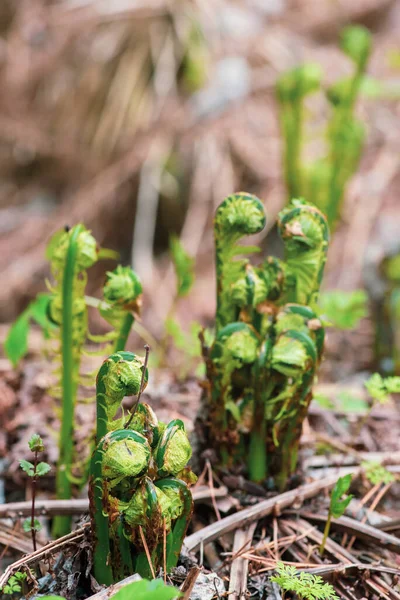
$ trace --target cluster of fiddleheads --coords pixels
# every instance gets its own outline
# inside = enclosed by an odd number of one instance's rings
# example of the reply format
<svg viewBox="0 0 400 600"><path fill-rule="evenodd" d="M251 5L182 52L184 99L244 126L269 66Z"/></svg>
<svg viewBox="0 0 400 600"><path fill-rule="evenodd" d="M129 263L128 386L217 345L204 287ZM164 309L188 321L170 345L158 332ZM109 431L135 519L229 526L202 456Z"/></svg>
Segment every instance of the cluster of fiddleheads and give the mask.
<svg viewBox="0 0 400 600"><path fill-rule="evenodd" d="M305 196L312 198L317 206L326 214L329 223L332 228L340 216L341 206L347 182L357 169L365 134L365 126L354 114L355 104L360 91L371 51L371 34L362 26L349 26L343 31L340 45L342 50L354 63L354 71L352 76L338 81L326 90L326 96L331 108L331 116L326 129L328 148L326 155L309 164L304 164L302 158L304 135L304 105L305 97L321 88L322 73L317 65L309 64L303 65L283 74L278 80L276 89L280 112L281 127L285 145L284 150L284 161L285 175L289 198Z"/></svg>
<svg viewBox="0 0 400 600"><path fill-rule="evenodd" d="M95 239L83 225L79 224L70 229L67 228L55 234L49 244L46 254L50 261L53 282L48 284L50 292L47 308L48 318L54 327L50 329L52 337L56 338L58 344L55 357L60 359L60 365L57 370L60 380L59 384L53 388L54 395L62 397L61 426L59 442L59 459L57 471L56 488L57 499L70 499L73 478L72 473L74 462L74 416L79 384L92 384L90 375L83 376L80 372L81 359L88 339L99 342L111 342L115 350L124 349L126 341L134 320L133 314L139 311L142 288L138 278L129 267L118 267L112 272L107 273L107 278L104 290L104 302L100 303L100 311L102 315L114 329L104 336L91 336L88 329L88 311L85 294L87 279L87 271L100 258L108 256L110 252L99 249ZM53 530L54 536L61 536L70 530L70 517L55 517Z"/></svg>
<svg viewBox="0 0 400 600"><path fill-rule="evenodd" d="M115 417L125 395L135 395L140 393L147 381L148 373L141 360L130 352L119 352L112 355L103 363L97 378L97 445L91 461L89 490L90 508L94 539L94 574L99 583L109 584L135 572L148 577L162 566L167 572L176 566L186 530L192 513L193 503L189 485L195 481L195 477L187 466L192 451L182 421L175 419L167 425L160 423L149 405L139 402L134 413Z"/></svg>
<svg viewBox="0 0 400 600"><path fill-rule="evenodd" d="M227 197L218 208L215 218L217 289L216 338L205 357L208 382L205 393L206 413L205 427L207 442L219 453L220 465L229 467L247 462L249 477L256 481L264 481L268 475L273 476L278 487L283 488L296 466L298 444L302 426L311 398L311 388L315 372L321 358L324 340L324 331L321 323L314 312L326 258L329 234L326 219L316 207L301 200L294 200L279 214L278 227L284 246L284 261L269 257L255 267L245 258L234 259L239 255L257 251L253 247L237 245L243 235L260 232L266 223L262 202L252 194L240 193Z"/></svg>

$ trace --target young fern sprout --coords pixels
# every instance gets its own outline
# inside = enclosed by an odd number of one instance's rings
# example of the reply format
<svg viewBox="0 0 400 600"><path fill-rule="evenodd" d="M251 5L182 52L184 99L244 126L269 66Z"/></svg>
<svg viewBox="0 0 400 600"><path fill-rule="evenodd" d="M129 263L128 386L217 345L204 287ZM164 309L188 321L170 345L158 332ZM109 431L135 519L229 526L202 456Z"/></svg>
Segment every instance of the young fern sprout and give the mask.
<svg viewBox="0 0 400 600"><path fill-rule="evenodd" d="M83 225L79 224L74 227L55 234L50 243L47 252L48 257L51 261L51 271L56 284L49 287L52 294L49 304L49 318L57 327L57 336L59 340L61 353L61 374L62 418L59 442L59 457L56 480L56 495L58 499L69 499L71 495L71 468L73 461L73 432L75 408L82 348L86 340L88 320L84 294L87 279L86 270L98 260L98 249L95 239ZM56 516L53 525L53 535L58 538L70 531L71 518L67 516Z"/></svg>
<svg viewBox="0 0 400 600"><path fill-rule="evenodd" d="M107 322L113 326L113 330L109 337L113 342L113 352L117 352L125 349L126 343L133 325L135 316L140 314L142 291L142 285L138 276L130 267L126 267L119 265L114 271L106 273L106 281L103 292L106 307L100 306L100 313Z"/></svg>
<svg viewBox="0 0 400 600"><path fill-rule="evenodd" d="M322 355L324 340L324 329L314 310L317 300L327 253L329 234L326 219L316 207L301 200L295 200L279 214L278 227L284 246L284 261L269 257L258 266L251 265L245 258L235 259L238 254L246 252L249 247L237 245L243 234L259 232L265 223L264 209L260 200L249 194L240 193L227 197L216 211L215 230L217 285L216 337L206 357L207 386L204 394L205 410L199 420L203 421L204 441L215 449L221 466L227 468L247 465L248 476L255 481L262 482L269 476L273 477L277 486L283 490L296 467L298 446L302 425L312 397L312 383ZM249 248L253 252L259 248Z"/></svg>
<svg viewBox="0 0 400 600"><path fill-rule="evenodd" d="M304 111L303 103L305 97L319 89L322 76L321 70L318 65L306 64L283 74L278 80L276 86L276 94L280 109L281 128L285 143L284 166L289 198L295 198L300 196L304 193L301 157L303 139Z"/></svg>
<svg viewBox="0 0 400 600"><path fill-rule="evenodd" d="M303 65L282 75L277 81L276 88L284 146L283 162L289 199L303 196L312 198L315 203L326 215L331 228L335 225L339 217L347 183L357 168L365 135L364 125L354 115L356 101L360 91L371 51L371 35L363 26L350 26L343 30L340 46L342 50L354 63L354 71L352 76L338 81L327 89L326 95L331 108L331 116L326 126L327 152L310 164L305 164L302 158L304 142L304 101L306 96L320 89L322 76L318 66L311 64Z"/></svg>
<svg viewBox="0 0 400 600"><path fill-rule="evenodd" d="M136 571L144 577L151 577L152 573L165 563L167 571L176 566L194 503L188 486L196 480L187 465L192 452L182 421L175 420L166 425L159 423L152 409L146 403L139 403L133 417L127 420L124 415L119 419L114 419L125 395L139 394L148 377L147 369L140 359L130 352L118 352L109 357L102 365L97 380L97 445L91 461L89 490L90 508L94 539L94 574L99 583L108 585ZM129 428L122 428L124 424L129 424ZM164 541L167 552L164 557ZM150 553L150 565L146 550Z"/></svg>

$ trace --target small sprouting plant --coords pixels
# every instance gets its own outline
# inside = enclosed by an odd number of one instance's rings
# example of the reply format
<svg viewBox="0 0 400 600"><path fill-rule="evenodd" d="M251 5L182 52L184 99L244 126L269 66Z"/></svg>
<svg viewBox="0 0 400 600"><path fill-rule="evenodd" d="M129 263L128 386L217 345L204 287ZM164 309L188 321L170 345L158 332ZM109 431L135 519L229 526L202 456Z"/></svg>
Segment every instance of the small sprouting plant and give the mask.
<svg viewBox="0 0 400 600"><path fill-rule="evenodd" d="M270 580L278 584L284 591L288 591L296 593L302 600L339 600L332 585L324 582L321 576L311 574L304 572L299 572L293 565L285 565L279 561L276 568L277 575L272 576Z"/></svg>
<svg viewBox="0 0 400 600"><path fill-rule="evenodd" d="M0 591L5 594L13 596L15 594L22 593L22 587L27 578L27 573L19 571L9 577L7 582Z"/></svg>
<svg viewBox="0 0 400 600"><path fill-rule="evenodd" d="M149 405L138 401L148 378L146 363L130 352L119 352L112 355L103 363L97 378L97 445L91 461L89 489L90 507L94 539L94 574L99 583L110 584L134 572L150 577L163 565L168 572L176 565L193 507L192 496L188 486L197 479L186 465L191 455L191 447L181 420L173 420L167 425L160 423ZM130 413L115 418L125 395L138 395L138 399Z"/></svg>
<svg viewBox="0 0 400 600"><path fill-rule="evenodd" d="M136 600L172 600L182 596L181 592L176 588L166 585L159 578L151 581L144 579L141 580L130 583L124 586L113 595L114 600L132 600L133 598ZM50 595L52 596L42 596L40 600L65 600L63 597Z"/></svg>
<svg viewBox="0 0 400 600"><path fill-rule="evenodd" d="M34 551L36 551L36 534L41 528L41 524L35 517L35 503L37 479L47 474L51 469L50 465L45 462L38 462L38 454L44 452L44 447L42 439L38 434L33 434L28 443L30 449L34 456L34 461L33 463L24 459L20 460L20 466L27 475L31 478L32 486L31 517L26 519L23 524L24 531L31 532L33 547Z"/></svg>
<svg viewBox="0 0 400 600"><path fill-rule="evenodd" d="M326 219L316 207L301 200L295 200L279 214L278 226L284 247L284 260L268 257L255 267L244 255L260 251L257 247L239 245L242 236L261 232L266 222L264 208L260 200L251 194L239 193L227 197L216 210L215 221L216 270L217 280L216 334L209 351L205 351L206 374L208 381L204 395L205 409L199 417L202 421L207 444L216 450L221 466L229 467L246 463L249 478L261 482L271 475L282 490L296 467L298 446L303 421L307 414L313 380L322 354L324 339L324 329L315 312L327 252L329 235Z"/></svg>
<svg viewBox="0 0 400 600"><path fill-rule="evenodd" d="M371 413L375 406L379 404L384 404L388 402L392 393L400 393L400 376L391 376L383 378L379 373L375 373L365 382L365 386L372 399L372 401L364 417L359 422L356 429L355 437L357 437L366 423L367 423Z"/></svg>
<svg viewBox="0 0 400 600"><path fill-rule="evenodd" d="M327 520L324 531L323 538L320 548L320 554L322 555L324 551L327 539L329 535L332 518L338 518L343 515L353 496L354 495L348 495L343 500L342 496L347 493L351 485L352 475L348 474L338 479L331 493L329 510Z"/></svg>
<svg viewBox="0 0 400 600"><path fill-rule="evenodd" d="M371 35L363 26L351 26L343 29L340 45L342 50L354 64L354 70L351 77L339 81L326 90L326 95L331 108L331 114L326 133L328 147L326 155L310 164L304 164L302 160L302 149L304 145L304 98L321 87L321 71L318 66L311 64L303 65L282 75L278 80L276 88L280 111L281 126L285 144L284 157L285 175L289 198L305 196L312 198L316 205L326 214L329 224L333 228L339 217L347 183L357 168L365 135L364 125L354 115L355 104L362 87L371 50Z"/></svg>
<svg viewBox="0 0 400 600"><path fill-rule="evenodd" d="M320 299L320 306L322 315L336 328L342 330L350 330L357 327L361 319L368 315L368 310L367 306L368 298L366 292L360 289L350 292L346 292L342 290L335 290L322 293Z"/></svg>
<svg viewBox="0 0 400 600"><path fill-rule="evenodd" d="M387 484L395 481L396 477L381 464L381 463L373 461L365 461L361 463L361 465L365 472L365 476L372 485L382 484L386 485Z"/></svg>
<svg viewBox="0 0 400 600"><path fill-rule="evenodd" d="M85 469L79 468L74 453L74 429L76 404L80 399L82 388L93 385L93 375L81 373L82 357L88 340L107 345L101 351L107 353L124 349L135 317L140 311L142 287L138 276L128 267L118 266L113 272L107 272L103 301L97 301L97 306L102 316L114 328L107 335L91 336L88 326L88 310L89 300L85 295L88 269L102 258L116 258L116 252L100 248L92 234L81 223L71 228L67 227L54 235L47 246L46 255L50 263L51 281L47 283L49 294L40 294L19 317L10 329L5 345L5 352L15 366L27 351L27 338L31 321L37 322L46 334L54 343L51 347L56 366L57 384L50 390L54 396L61 399L61 427L59 441L59 456L56 478L56 495L59 500L71 498L73 482L85 484ZM55 516L53 524L53 536L58 537L69 532L71 520L70 516ZM80 480L76 473L81 475Z"/></svg>

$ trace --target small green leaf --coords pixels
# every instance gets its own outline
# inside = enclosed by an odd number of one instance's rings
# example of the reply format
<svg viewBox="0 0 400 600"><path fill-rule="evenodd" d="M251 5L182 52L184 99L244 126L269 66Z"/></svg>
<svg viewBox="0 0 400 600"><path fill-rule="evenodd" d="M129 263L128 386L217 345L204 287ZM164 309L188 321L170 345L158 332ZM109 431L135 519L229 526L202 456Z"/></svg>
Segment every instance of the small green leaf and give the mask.
<svg viewBox="0 0 400 600"><path fill-rule="evenodd" d="M38 519L34 518L33 529L31 526L31 518L29 517L24 520L23 525L23 530L26 532L30 532L33 530L32 529L37 532L39 532L42 528L42 526Z"/></svg>
<svg viewBox="0 0 400 600"><path fill-rule="evenodd" d="M368 314L368 308L367 304L368 300L367 293L363 290L356 290L352 292L347 292L339 290L322 293L320 297L320 304L322 316L326 319L335 327L342 330L349 330L358 326L360 320Z"/></svg>
<svg viewBox="0 0 400 600"><path fill-rule="evenodd" d="M43 476L47 474L51 469L51 467L48 463L44 462L40 462L37 466L36 472L38 476Z"/></svg>
<svg viewBox="0 0 400 600"><path fill-rule="evenodd" d="M344 514L345 510L353 497L353 495L349 495L348 497L341 501L341 497L347 492L351 484L352 476L353 475L349 474L339 478L332 491L331 495L330 508L330 512L334 518L338 518Z"/></svg>
<svg viewBox="0 0 400 600"><path fill-rule="evenodd" d="M29 447L32 452L43 452L44 450L44 446L42 438L37 434L33 434L28 442Z"/></svg>
<svg viewBox="0 0 400 600"><path fill-rule="evenodd" d="M335 408L335 405L329 397L323 394L317 393L313 395L313 400L315 400L320 407L326 409L331 410Z"/></svg>
<svg viewBox="0 0 400 600"><path fill-rule="evenodd" d="M362 398L356 396L344 390L339 392L337 396L341 410L345 412L364 413L368 410L368 403Z"/></svg>
<svg viewBox="0 0 400 600"><path fill-rule="evenodd" d="M162 580L156 579L149 581L144 579L140 581L131 583L125 586L121 589L113 596L113 600L171 600L182 596L181 592L177 589L173 587L165 585Z"/></svg>
<svg viewBox="0 0 400 600"><path fill-rule="evenodd" d="M187 253L178 237L173 234L170 238L170 253L174 266L177 278L177 293L178 297L182 297L188 294L194 282L194 259Z"/></svg>
<svg viewBox="0 0 400 600"><path fill-rule="evenodd" d="M365 474L367 478L372 485L376 485L382 483L386 485L387 484L395 481L395 476L390 472L382 465L378 462L370 461L366 461L361 463L361 467L365 470Z"/></svg>
<svg viewBox="0 0 400 600"><path fill-rule="evenodd" d="M16 320L11 327L6 338L4 345L5 354L12 363L14 367L18 365L19 361L26 355L28 347L27 343L29 328L29 315L25 310Z"/></svg>
<svg viewBox="0 0 400 600"><path fill-rule="evenodd" d="M366 381L365 386L372 398L380 403L384 403L388 401L390 393L400 393L400 377L395 376L391 377L382 378L381 374L375 373Z"/></svg>
<svg viewBox="0 0 400 600"><path fill-rule="evenodd" d="M22 459L18 462L20 462L20 466L23 470L25 472L31 477L33 477L34 473L34 465L30 462L26 460Z"/></svg>

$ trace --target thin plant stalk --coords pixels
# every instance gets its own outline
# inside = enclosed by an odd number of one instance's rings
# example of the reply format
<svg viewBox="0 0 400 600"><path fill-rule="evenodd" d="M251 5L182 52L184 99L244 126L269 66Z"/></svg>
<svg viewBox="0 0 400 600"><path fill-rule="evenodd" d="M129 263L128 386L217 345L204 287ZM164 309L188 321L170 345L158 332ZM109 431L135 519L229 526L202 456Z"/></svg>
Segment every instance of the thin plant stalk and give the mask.
<svg viewBox="0 0 400 600"><path fill-rule="evenodd" d="M62 294L62 375L61 379L62 391L62 419L59 446L59 459L56 480L56 499L71 499L72 486L70 477L73 458L73 438L74 414L77 384L77 366L73 351L73 297L75 265L78 249L77 240L82 229L79 224L73 231L68 248L63 279ZM71 527L71 516L56 516L53 523L53 536L57 538L67 534Z"/></svg>
<svg viewBox="0 0 400 600"><path fill-rule="evenodd" d="M131 312L127 312L123 320L122 326L120 330L119 334L115 342L113 350L114 354L116 352L125 350L126 345L132 326L134 322L134 317Z"/></svg>
<svg viewBox="0 0 400 600"><path fill-rule="evenodd" d="M330 510L329 512L325 526L322 540L319 551L321 556L323 555L325 548L326 543L329 535L331 523L331 520L332 516Z"/></svg>
<svg viewBox="0 0 400 600"><path fill-rule="evenodd" d="M37 471L38 457L38 453L39 452L35 451L34 462L34 474L32 478L32 483L31 492L32 496L31 507L31 533L32 537L33 551L35 552L37 548L36 541L35 513L35 499L36 493Z"/></svg>

